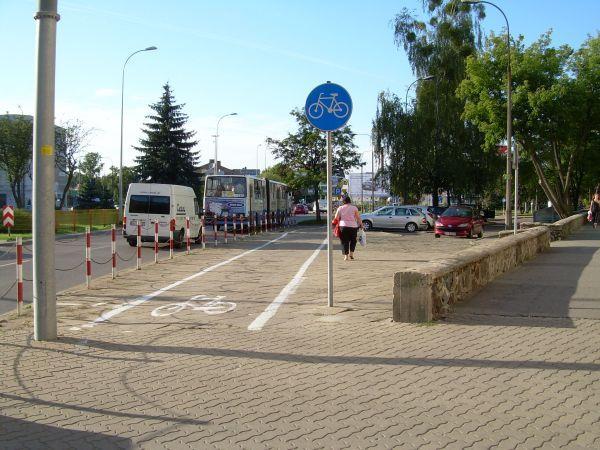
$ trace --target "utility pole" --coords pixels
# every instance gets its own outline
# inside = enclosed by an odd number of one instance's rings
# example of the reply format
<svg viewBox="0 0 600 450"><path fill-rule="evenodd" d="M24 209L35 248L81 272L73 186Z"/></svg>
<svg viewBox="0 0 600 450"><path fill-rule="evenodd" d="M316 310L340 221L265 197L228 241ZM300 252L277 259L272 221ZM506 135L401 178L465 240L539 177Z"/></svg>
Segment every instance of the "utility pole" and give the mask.
<svg viewBox="0 0 600 450"><path fill-rule="evenodd" d="M38 11L34 17L37 22L36 103L34 116L33 139L33 293L34 319L34 340L55 340L57 336L55 275L55 256L54 252L55 238L55 215L54 211L55 199L54 191L55 171L55 132L54 127L55 93L56 31L60 17L57 13L57 0L38 0Z"/></svg>

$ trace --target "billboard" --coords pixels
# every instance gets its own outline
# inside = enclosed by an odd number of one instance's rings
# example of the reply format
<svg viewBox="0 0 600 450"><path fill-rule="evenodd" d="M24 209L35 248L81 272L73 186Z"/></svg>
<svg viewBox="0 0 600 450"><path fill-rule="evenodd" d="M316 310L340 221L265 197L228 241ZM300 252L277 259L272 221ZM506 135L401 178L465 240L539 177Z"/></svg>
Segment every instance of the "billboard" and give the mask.
<svg viewBox="0 0 600 450"><path fill-rule="evenodd" d="M364 172L362 173L350 173L347 175L348 181L348 188L350 196L356 199L360 198L361 194L365 197L370 196L373 188L372 181L372 172ZM388 198L390 195L388 191L379 185L378 180L375 180L374 195L377 198Z"/></svg>

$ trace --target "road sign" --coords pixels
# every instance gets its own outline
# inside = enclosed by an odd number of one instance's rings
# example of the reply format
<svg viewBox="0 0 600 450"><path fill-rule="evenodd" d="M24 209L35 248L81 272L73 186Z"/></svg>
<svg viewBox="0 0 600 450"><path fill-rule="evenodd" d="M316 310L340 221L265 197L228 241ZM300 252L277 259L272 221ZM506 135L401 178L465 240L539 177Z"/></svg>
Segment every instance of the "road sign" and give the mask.
<svg viewBox="0 0 600 450"><path fill-rule="evenodd" d="M336 196L340 196L342 193L342 188L340 187L333 187L333 195Z"/></svg>
<svg viewBox="0 0 600 450"><path fill-rule="evenodd" d="M334 131L343 127L348 121L352 113L352 101L348 92L341 86L334 83L328 82L314 88L308 96L305 105L305 113L308 120L313 126L323 131Z"/></svg>
<svg viewBox="0 0 600 450"><path fill-rule="evenodd" d="M14 226L14 210L12 206L7 205L3 207L2 218L2 223L4 227L10 228Z"/></svg>

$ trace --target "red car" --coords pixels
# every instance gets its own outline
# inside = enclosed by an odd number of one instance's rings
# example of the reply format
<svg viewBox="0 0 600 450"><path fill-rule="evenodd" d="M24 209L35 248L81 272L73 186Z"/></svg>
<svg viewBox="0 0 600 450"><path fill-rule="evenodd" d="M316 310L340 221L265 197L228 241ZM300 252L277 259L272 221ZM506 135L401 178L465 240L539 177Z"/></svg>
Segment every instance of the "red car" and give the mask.
<svg viewBox="0 0 600 450"><path fill-rule="evenodd" d="M463 206L452 206L442 213L435 222L435 237L439 239L442 235L451 236L459 236L471 238L476 235L479 239L483 237L483 227L484 221L478 211L472 208Z"/></svg>
<svg viewBox="0 0 600 450"><path fill-rule="evenodd" d="M306 205L302 204L298 204L296 205L295 206L293 212L294 215L297 215L308 214L308 208Z"/></svg>

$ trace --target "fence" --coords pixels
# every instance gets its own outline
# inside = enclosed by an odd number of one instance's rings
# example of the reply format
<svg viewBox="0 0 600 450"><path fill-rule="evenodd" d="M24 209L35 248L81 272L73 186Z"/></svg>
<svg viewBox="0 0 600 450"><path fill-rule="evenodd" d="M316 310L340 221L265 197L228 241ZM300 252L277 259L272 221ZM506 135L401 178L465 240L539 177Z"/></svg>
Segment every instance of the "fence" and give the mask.
<svg viewBox="0 0 600 450"><path fill-rule="evenodd" d="M117 223L118 216L116 209L89 209L87 210L55 211L55 229L56 233L84 232L88 225L91 229L104 228ZM29 233L32 229L32 215L30 211L22 210L15 210L15 225L11 230L12 233ZM0 233L8 232L6 228L0 226Z"/></svg>

